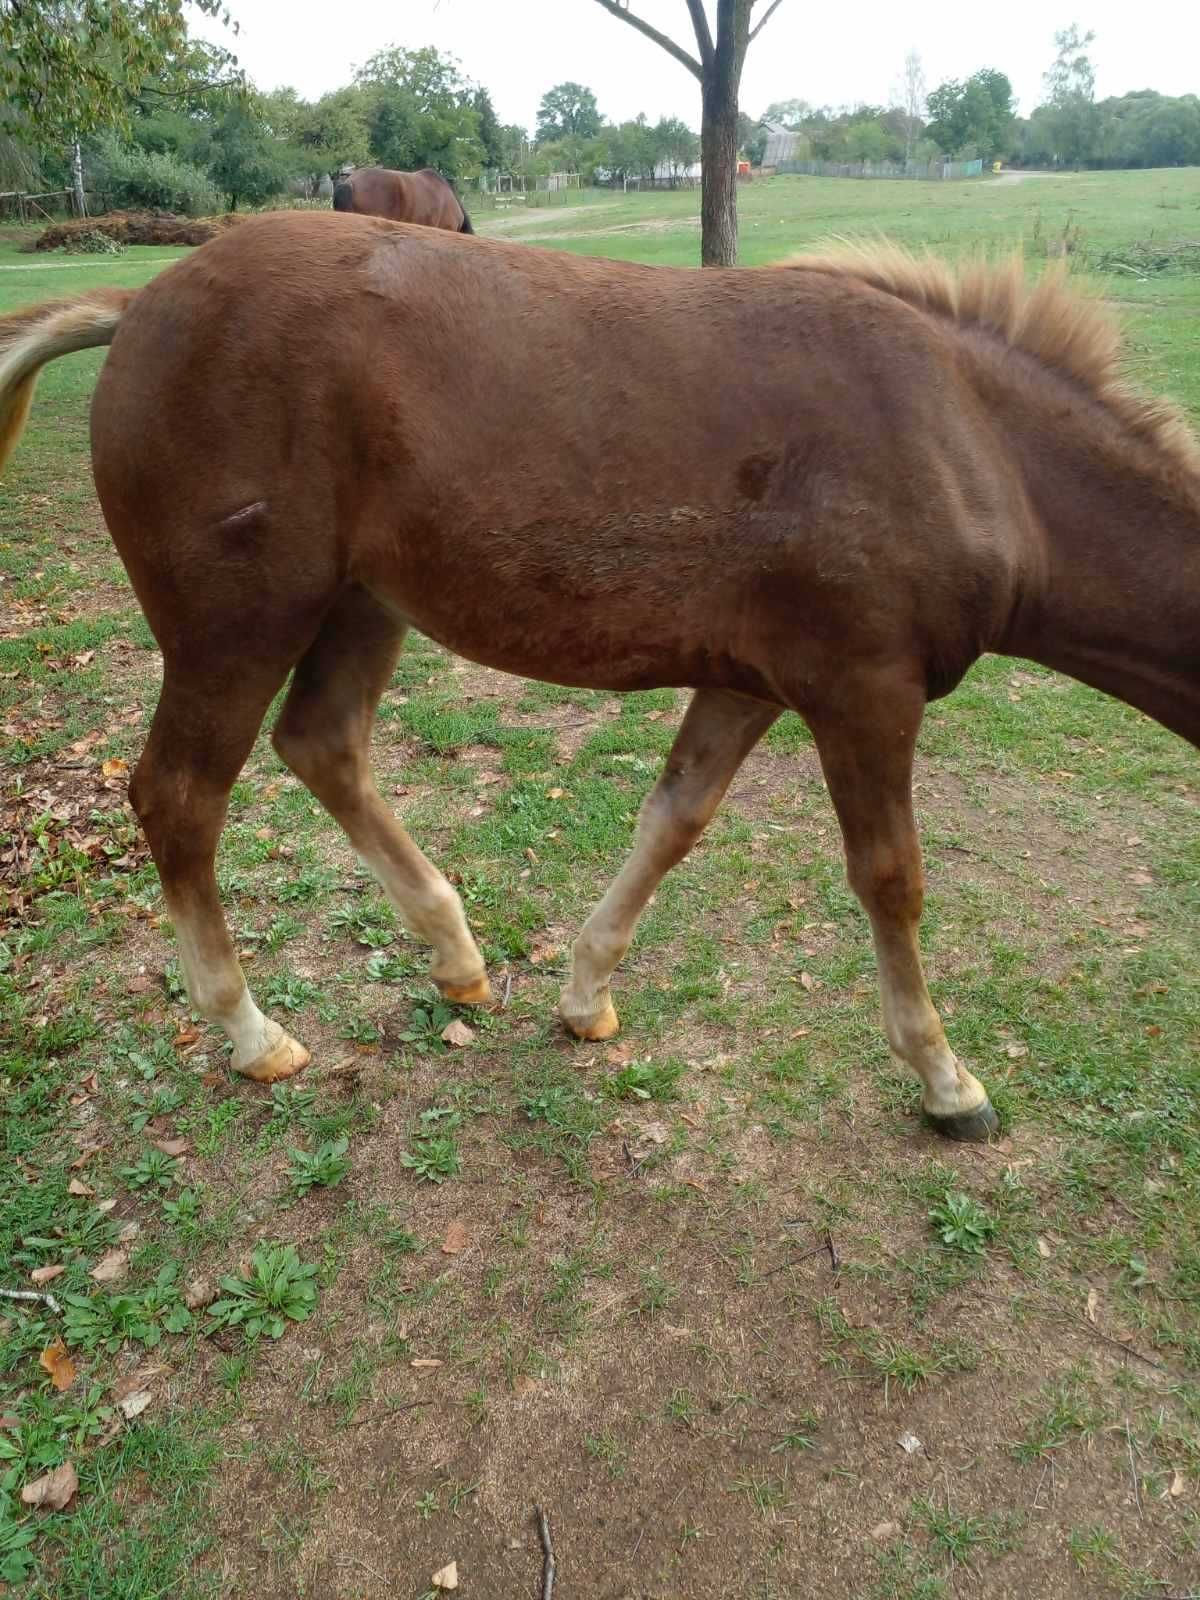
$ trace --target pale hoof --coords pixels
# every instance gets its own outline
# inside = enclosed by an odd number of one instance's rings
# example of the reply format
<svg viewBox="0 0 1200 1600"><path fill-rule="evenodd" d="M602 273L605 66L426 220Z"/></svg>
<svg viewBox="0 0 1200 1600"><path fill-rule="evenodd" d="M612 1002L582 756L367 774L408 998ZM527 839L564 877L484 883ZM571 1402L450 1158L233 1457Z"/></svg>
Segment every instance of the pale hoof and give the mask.
<svg viewBox="0 0 1200 1600"><path fill-rule="evenodd" d="M962 1142L986 1142L1000 1131L999 1119L989 1100L985 1099L982 1104L971 1111L946 1115L935 1115L927 1111L923 1112L925 1120L933 1130L945 1137Z"/></svg>
<svg viewBox="0 0 1200 1600"><path fill-rule="evenodd" d="M278 1043L245 1066L234 1068L238 1073L256 1082L269 1083L289 1078L303 1069L311 1059L309 1052L299 1043L283 1032Z"/></svg>
<svg viewBox="0 0 1200 1600"><path fill-rule="evenodd" d="M487 973L469 983L461 985L450 984L435 980L444 999L454 1004L471 1005L486 1005L492 1003L493 993Z"/></svg>
<svg viewBox="0 0 1200 1600"><path fill-rule="evenodd" d="M619 1030L620 1024L618 1015L610 1000L600 1012L589 1018L584 1018L560 1013L565 1026L578 1038L590 1041L602 1041L613 1037Z"/></svg>

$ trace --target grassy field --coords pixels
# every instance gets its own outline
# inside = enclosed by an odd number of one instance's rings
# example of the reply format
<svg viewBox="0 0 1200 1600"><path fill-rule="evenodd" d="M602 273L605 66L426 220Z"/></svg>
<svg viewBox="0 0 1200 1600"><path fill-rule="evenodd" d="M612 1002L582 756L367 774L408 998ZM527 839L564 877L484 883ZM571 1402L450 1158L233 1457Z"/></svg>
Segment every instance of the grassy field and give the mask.
<svg viewBox="0 0 1200 1600"><path fill-rule="evenodd" d="M563 1596L899 1600L1182 1596L1200 1592L1200 1193L1197 773L1194 752L1132 711L1027 663L990 658L928 716L916 784L931 885L925 931L930 978L954 1045L990 1088L1006 1131L991 1147L949 1147L921 1128L915 1081L892 1067L881 1037L867 924L845 886L836 826L804 726L785 718L748 761L705 841L664 884L618 977L623 1034L609 1047L568 1042L552 1017L571 937L629 846L632 821L682 712L673 691L613 697L505 679L414 639L380 711L376 773L416 838L459 885L503 1001L455 1048L425 962L331 824L261 741L235 793L218 866L229 917L256 993L314 1049L314 1067L273 1091L229 1078L219 1037L188 1012L153 870L123 797L155 700L159 662L108 541L90 488L86 410L99 359L78 356L47 371L23 447L0 487L0 709L4 741L0 972L0 1286L43 1285L58 1305L0 1299L0 1592L67 1600L428 1598L433 1574L455 1560L464 1595L537 1595L543 1559L531 1508L547 1508ZM1122 310L1144 379L1200 413L1200 272L1179 245L1200 238L1200 170L935 186L778 178L742 193L743 259L774 260L833 232L880 230L946 251L1023 241L1034 259L1067 243ZM689 264L699 250L695 195L602 197L583 209L480 218L480 229L580 252ZM173 252L147 249L96 263L39 260L0 246L0 311L98 283L145 281ZM26 1510L20 1489L70 1462L80 1487L65 1511Z"/></svg>

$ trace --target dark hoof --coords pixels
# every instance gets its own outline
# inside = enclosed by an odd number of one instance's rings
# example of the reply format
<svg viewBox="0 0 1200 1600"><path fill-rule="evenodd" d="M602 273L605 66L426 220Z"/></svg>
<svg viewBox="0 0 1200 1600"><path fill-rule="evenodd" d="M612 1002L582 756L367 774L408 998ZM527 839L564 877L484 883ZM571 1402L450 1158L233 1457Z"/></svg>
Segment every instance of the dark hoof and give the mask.
<svg viewBox="0 0 1200 1600"><path fill-rule="evenodd" d="M940 1116L924 1111L925 1121L940 1135L960 1142L984 1142L999 1133L1000 1127L999 1119L989 1100L985 1100L979 1107L969 1112Z"/></svg>

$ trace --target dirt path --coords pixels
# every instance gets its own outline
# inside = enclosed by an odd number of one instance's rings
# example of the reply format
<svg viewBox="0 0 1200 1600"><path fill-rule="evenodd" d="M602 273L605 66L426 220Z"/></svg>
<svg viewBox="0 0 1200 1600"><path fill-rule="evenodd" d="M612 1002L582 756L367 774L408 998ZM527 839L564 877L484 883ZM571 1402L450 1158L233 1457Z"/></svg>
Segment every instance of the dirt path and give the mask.
<svg viewBox="0 0 1200 1600"><path fill-rule="evenodd" d="M502 216L490 216L485 219L473 215L472 221L478 231L507 232L519 227L526 222L538 223L550 220L550 216L541 214L548 208L535 207L532 211L518 211ZM563 208L552 213L554 221L593 215L599 212L614 209L618 203L614 202L592 203Z"/></svg>

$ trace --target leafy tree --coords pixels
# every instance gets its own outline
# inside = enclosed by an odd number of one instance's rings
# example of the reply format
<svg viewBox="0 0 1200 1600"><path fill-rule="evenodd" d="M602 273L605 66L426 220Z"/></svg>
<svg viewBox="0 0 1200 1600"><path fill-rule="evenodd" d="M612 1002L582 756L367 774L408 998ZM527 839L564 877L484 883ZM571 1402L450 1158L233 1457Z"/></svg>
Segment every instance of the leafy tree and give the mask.
<svg viewBox="0 0 1200 1600"><path fill-rule="evenodd" d="M326 175L333 177L345 166L367 165L371 155L366 97L361 89L351 86L329 93L313 104L301 105L295 123L282 136L303 154L305 170L310 179Z"/></svg>
<svg viewBox="0 0 1200 1600"><path fill-rule="evenodd" d="M372 158L386 166L406 171L430 165L449 177L462 176L480 169L484 152L479 137L479 115L472 103L474 89L462 76L457 63L428 46L418 50L395 47L376 53L356 75L356 84L363 90L366 125Z"/></svg>
<svg viewBox="0 0 1200 1600"><path fill-rule="evenodd" d="M927 132L941 150L950 155L966 155L974 153L986 158L1005 151L1014 118L1012 86L1006 75L994 69L982 69L964 81L949 80L929 94Z"/></svg>
<svg viewBox="0 0 1200 1600"><path fill-rule="evenodd" d="M64 145L104 126L127 127L132 104L141 89L173 61L188 55L185 7L189 2L204 14L228 16L219 0L0 0L0 122L7 131L36 136L39 143ZM237 65L233 56L209 47L208 60L226 68Z"/></svg>
<svg viewBox="0 0 1200 1600"><path fill-rule="evenodd" d="M700 151L700 142L696 134L680 118L662 118L653 128L653 142L656 158L656 165L666 165L670 173L672 186L680 172L684 171L698 159Z"/></svg>
<svg viewBox="0 0 1200 1600"><path fill-rule="evenodd" d="M767 132L762 122L769 119L756 120L739 111L737 131L738 147L754 165L761 165L767 142Z"/></svg>
<svg viewBox="0 0 1200 1600"><path fill-rule="evenodd" d="M927 89L921 55L914 49L906 53L899 89L899 103L903 112L906 161L911 160L916 142L922 130L926 106Z"/></svg>
<svg viewBox="0 0 1200 1600"><path fill-rule="evenodd" d="M1055 34L1056 57L1045 77L1047 104L1052 112L1048 122L1055 141L1057 159L1078 165L1095 153L1100 133L1100 121L1094 101L1095 71L1087 52L1095 37L1093 32L1083 33L1076 24Z"/></svg>
<svg viewBox="0 0 1200 1600"><path fill-rule="evenodd" d="M810 117L813 109L806 100L794 98L771 103L763 114L762 121L779 125L792 131L799 131Z"/></svg>
<svg viewBox="0 0 1200 1600"><path fill-rule="evenodd" d="M292 169L287 148L274 138L254 102L232 103L210 128L205 153L205 163L210 179L226 197L229 211L235 211L241 202L257 204L281 192Z"/></svg>
<svg viewBox="0 0 1200 1600"><path fill-rule="evenodd" d="M585 139L595 138L601 131L601 119L594 92L578 83L564 82L550 89L543 97L538 110L536 135L538 142L560 140L569 136Z"/></svg>
<svg viewBox="0 0 1200 1600"><path fill-rule="evenodd" d="M487 88L480 87L474 92L471 104L478 120L477 136L483 153L483 164L490 168L500 168L504 161L504 146L501 129Z"/></svg>
<svg viewBox="0 0 1200 1600"><path fill-rule="evenodd" d="M756 24L751 16L760 0L716 0L716 31L712 30L703 0L687 0L698 52L696 57L629 9L631 0L595 0L606 10L656 43L700 81L702 107L701 130L702 183L701 204L701 259L703 265L733 265L737 254L736 168L738 144L738 96L746 51L783 0L767 0Z"/></svg>

